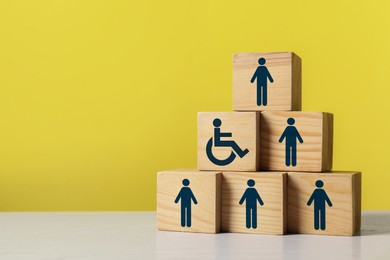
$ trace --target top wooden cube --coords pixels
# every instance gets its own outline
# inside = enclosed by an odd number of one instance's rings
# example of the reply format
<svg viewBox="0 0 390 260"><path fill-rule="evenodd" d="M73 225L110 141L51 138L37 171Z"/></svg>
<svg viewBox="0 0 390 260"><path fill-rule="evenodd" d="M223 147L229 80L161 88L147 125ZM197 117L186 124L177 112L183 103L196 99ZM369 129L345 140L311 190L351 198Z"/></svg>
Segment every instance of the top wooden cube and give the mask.
<svg viewBox="0 0 390 260"><path fill-rule="evenodd" d="M233 57L233 110L238 111L252 111L275 110L284 111L301 110L301 59L295 54L291 52L271 52L267 53L236 53Z"/></svg>

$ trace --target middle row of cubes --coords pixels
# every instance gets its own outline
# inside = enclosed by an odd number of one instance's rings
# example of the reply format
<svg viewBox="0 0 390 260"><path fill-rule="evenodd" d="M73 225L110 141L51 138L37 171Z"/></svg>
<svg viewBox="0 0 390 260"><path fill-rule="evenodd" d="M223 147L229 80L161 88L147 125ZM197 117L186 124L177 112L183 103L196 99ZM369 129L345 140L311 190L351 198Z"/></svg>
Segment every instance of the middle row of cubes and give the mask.
<svg viewBox="0 0 390 260"><path fill-rule="evenodd" d="M332 170L333 138L333 114L322 112L276 111L266 111L262 112L198 112L198 170L249 171L270 170L320 172Z"/></svg>

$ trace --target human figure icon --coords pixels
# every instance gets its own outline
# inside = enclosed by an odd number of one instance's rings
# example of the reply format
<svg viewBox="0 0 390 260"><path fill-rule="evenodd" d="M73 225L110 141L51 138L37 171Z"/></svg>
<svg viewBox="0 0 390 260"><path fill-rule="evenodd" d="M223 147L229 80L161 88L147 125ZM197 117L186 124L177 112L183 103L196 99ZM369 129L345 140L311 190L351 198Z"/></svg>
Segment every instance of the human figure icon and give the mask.
<svg viewBox="0 0 390 260"><path fill-rule="evenodd" d="M326 228L326 206L325 202L327 203L329 207L332 207L333 205L324 189L321 189L324 185L323 181L319 180L317 180L315 184L317 188L318 189L315 189L307 203L308 206L310 206L314 200L314 226L315 230L322 229L320 230L325 230Z"/></svg>
<svg viewBox="0 0 390 260"><path fill-rule="evenodd" d="M181 188L181 189L174 202L177 204L181 199L181 226L183 227L188 226L186 227L191 227L191 205L193 201L196 205L198 202L195 197L190 187L188 187L190 183L191 182L187 179L183 179L182 184L185 186Z"/></svg>
<svg viewBox="0 0 390 260"><path fill-rule="evenodd" d="M249 186L245 191L242 197L239 202L240 206L241 205L246 201L246 226L249 230L251 228L256 229L257 227L257 203L258 201L261 206L265 205L259 194L254 186L255 186L255 180L251 179L247 181L247 185Z"/></svg>
<svg viewBox="0 0 390 260"><path fill-rule="evenodd" d="M231 140L222 140L222 138L227 137L232 137L232 133L230 132L221 132L221 128L222 122L219 118L217 118L213 120L214 132L214 137L210 138L206 146L206 153L208 157L211 161L217 165L223 166L229 164L235 159L236 155L236 154L241 158L245 156L249 151L248 149L242 150L238 144L235 141ZM231 147L233 150L228 158L221 160L217 159L212 153L212 148L213 144L216 147ZM214 138L214 143L213 141Z"/></svg>
<svg viewBox="0 0 390 260"><path fill-rule="evenodd" d="M267 105L267 87L268 79L272 84L274 81L270 73L267 68L267 67L263 65L267 62L265 58L259 58L258 62L260 66L258 66L250 81L252 84L257 78L257 105L260 106L262 105L265 106Z"/></svg>
<svg viewBox="0 0 390 260"><path fill-rule="evenodd" d="M303 143L303 139L294 125L295 123L295 119L293 118L288 118L287 122L289 126L286 127L279 140L280 144L281 143L285 140L285 165L288 166L292 165L293 167L297 165L297 140L301 143Z"/></svg>

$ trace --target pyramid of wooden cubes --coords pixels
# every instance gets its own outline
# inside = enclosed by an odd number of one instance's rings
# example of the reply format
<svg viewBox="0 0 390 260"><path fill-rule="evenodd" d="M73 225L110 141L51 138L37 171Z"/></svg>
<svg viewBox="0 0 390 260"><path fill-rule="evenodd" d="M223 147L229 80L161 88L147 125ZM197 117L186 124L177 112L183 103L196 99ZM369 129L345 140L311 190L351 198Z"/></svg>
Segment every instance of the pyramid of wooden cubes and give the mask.
<svg viewBox="0 0 390 260"><path fill-rule="evenodd" d="M231 232L265 234L279 234L292 233L334 235L355 235L360 231L361 213L361 173L352 171L332 171L333 135L333 114L325 112L311 112L301 111L301 59L293 52L274 52L270 53L238 53L233 56L233 112L198 112L198 170L172 170L157 172L157 226L159 230L212 233L223 232Z"/></svg>

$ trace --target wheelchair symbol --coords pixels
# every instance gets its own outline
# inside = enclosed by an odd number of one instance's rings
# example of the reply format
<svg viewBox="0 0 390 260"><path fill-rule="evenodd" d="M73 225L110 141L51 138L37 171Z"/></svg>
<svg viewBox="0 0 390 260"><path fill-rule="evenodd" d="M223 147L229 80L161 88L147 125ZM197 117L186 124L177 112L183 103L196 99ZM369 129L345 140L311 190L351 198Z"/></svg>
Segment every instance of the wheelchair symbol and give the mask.
<svg viewBox="0 0 390 260"><path fill-rule="evenodd" d="M213 122L214 128L214 139L212 136L209 140L206 145L206 153L209 160L215 164L220 166L224 166L229 164L234 161L235 157L236 159L236 154L241 158L242 158L250 151L247 149L243 150L239 147L235 141L231 141L221 140L221 137L232 137L232 133L228 132L221 132L220 127L222 123L222 122L219 118L215 118ZM213 145L216 147L231 147L233 150L229 156L225 159L219 159L214 156L212 152Z"/></svg>

